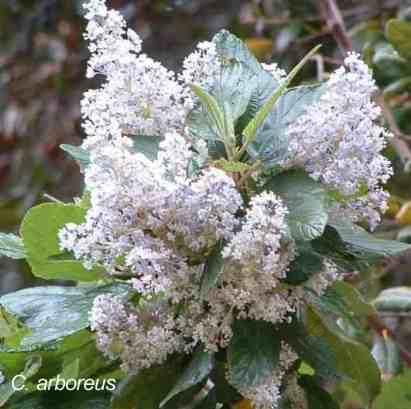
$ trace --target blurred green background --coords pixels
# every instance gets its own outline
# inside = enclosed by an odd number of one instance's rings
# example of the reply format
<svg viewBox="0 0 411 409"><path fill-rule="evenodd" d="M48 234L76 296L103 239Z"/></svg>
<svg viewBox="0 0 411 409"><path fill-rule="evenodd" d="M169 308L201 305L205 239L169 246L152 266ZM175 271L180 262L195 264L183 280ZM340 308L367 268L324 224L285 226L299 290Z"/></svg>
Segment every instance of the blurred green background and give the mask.
<svg viewBox="0 0 411 409"><path fill-rule="evenodd" d="M411 237L411 177L410 173L411 109L411 30L407 42L389 34L386 25L390 19L395 18L411 27L411 0L365 0L361 1L295 0L113 0L109 4L120 10L144 41L144 51L173 69L178 69L182 60L200 40L210 39L220 28L227 28L244 39L260 60L267 62L276 61L282 68L289 69L311 48L319 43L323 44L321 52L300 74L298 82L323 79L340 64L347 49L352 48L362 53L374 72L381 90L379 101L385 105L387 122L396 136L385 152L393 162L396 173L388 187L393 196L383 224L376 234L407 240ZM87 46L82 37L83 28L81 0L0 0L0 231L16 232L25 211L36 203L49 200L48 195L66 202L81 192L81 177L77 165L58 148L61 143L80 144L83 136L80 120L80 99L85 89L99 85L85 78ZM411 257L406 254L396 260L388 260L371 273L368 280L362 281L361 286L374 295L383 286L410 284ZM36 283L24 263L1 258L0 263L0 294Z"/></svg>

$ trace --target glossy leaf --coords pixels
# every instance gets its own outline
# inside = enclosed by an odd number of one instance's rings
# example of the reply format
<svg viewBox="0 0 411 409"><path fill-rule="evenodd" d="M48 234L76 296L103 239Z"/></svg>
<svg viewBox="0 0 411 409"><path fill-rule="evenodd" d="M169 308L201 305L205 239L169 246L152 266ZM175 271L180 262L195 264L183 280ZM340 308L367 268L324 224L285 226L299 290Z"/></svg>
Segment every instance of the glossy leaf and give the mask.
<svg viewBox="0 0 411 409"><path fill-rule="evenodd" d="M184 369L173 388L161 402L159 407L162 407L174 397L184 391L198 384L207 378L214 366L214 359L212 354L202 350L197 350L194 354L190 362Z"/></svg>
<svg viewBox="0 0 411 409"><path fill-rule="evenodd" d="M292 234L295 240L309 241L315 238L321 236L327 223L328 218L325 205L325 192L322 186L300 171L289 171L272 178L266 187L281 197L287 206L289 213L287 217L289 226Z"/></svg>
<svg viewBox="0 0 411 409"><path fill-rule="evenodd" d="M272 324L264 321L246 320L238 320L233 325L233 336L230 344L228 348L227 356L230 380L231 383L235 386L251 387L257 385L273 372L278 362L280 347L280 339Z"/></svg>
<svg viewBox="0 0 411 409"><path fill-rule="evenodd" d="M387 257L394 256L411 248L410 245L397 241L379 239L368 233L365 229L348 222L333 222L329 224L336 230L342 241L346 245L349 252L357 257L360 257L372 260L381 257Z"/></svg>
<svg viewBox="0 0 411 409"><path fill-rule="evenodd" d="M284 80L278 87L272 95L267 99L262 106L255 115L253 119L249 122L243 131L244 138L244 142L248 144L249 143L255 140L257 131L264 122L276 104L278 100L286 91L289 85L301 69L312 55L316 53L321 46L317 46L310 51L290 72Z"/></svg>
<svg viewBox="0 0 411 409"><path fill-rule="evenodd" d="M293 285L297 285L301 284L306 281L311 277L321 271L323 267L323 261L322 257L317 254L312 250L308 248L304 248L300 249L297 249L297 255L295 259L291 262L289 269L287 272L287 277L283 281L289 284Z"/></svg>
<svg viewBox="0 0 411 409"><path fill-rule="evenodd" d="M15 259L24 259L26 256L24 245L22 239L14 234L10 234L0 233L0 256L4 256Z"/></svg>
<svg viewBox="0 0 411 409"><path fill-rule="evenodd" d="M322 94L323 88L319 86L300 86L289 90L280 97L274 109L269 114L257 131L254 142L247 147L248 154L255 160L261 160L264 165L269 168L279 164L288 157L288 142L286 134L286 130L289 124L296 120L305 110L308 106L318 99Z"/></svg>
<svg viewBox="0 0 411 409"><path fill-rule="evenodd" d="M125 284L110 284L106 285L77 287L61 287L53 286L28 288L0 297L0 305L4 307L6 311L24 324L30 332L21 342L19 347L19 351L28 351L39 346L42 346L89 327L89 314L95 297L102 294L112 294L125 297L128 293L129 287Z"/></svg>

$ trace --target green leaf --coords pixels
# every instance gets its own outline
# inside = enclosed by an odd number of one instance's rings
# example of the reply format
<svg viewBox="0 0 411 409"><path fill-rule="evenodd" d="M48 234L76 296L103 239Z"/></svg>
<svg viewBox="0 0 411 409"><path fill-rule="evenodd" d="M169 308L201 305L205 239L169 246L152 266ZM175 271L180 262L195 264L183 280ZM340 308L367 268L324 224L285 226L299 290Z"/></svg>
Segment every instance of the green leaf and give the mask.
<svg viewBox="0 0 411 409"><path fill-rule="evenodd" d="M357 257L367 259L373 261L381 257L391 257L403 252L411 248L410 245L397 241L379 239L370 234L364 229L349 222L343 221L338 222L332 221L329 225L336 230L342 241L347 246L347 251Z"/></svg>
<svg viewBox="0 0 411 409"><path fill-rule="evenodd" d="M35 375L36 375L40 368L42 364L41 356L34 356L27 360L24 370L18 375L20 375L14 382L10 381L0 385L0 407L3 407L9 400L17 391L14 387L20 388L24 386L26 381L27 381Z"/></svg>
<svg viewBox="0 0 411 409"><path fill-rule="evenodd" d="M345 310L354 315L361 317L367 317L375 314L376 312L374 308L370 303L366 302L361 293L353 286L346 282L342 281L337 281L333 286L328 289L326 293L328 295L334 296L339 296L342 301L343 299L345 306Z"/></svg>
<svg viewBox="0 0 411 409"><path fill-rule="evenodd" d="M226 136L225 117L224 113L221 109L217 100L213 96L203 89L195 84L191 84L190 87L191 89L196 95L200 100L202 104L204 109L203 114L208 118L208 122L211 129L216 129L214 134L219 141L226 141Z"/></svg>
<svg viewBox="0 0 411 409"><path fill-rule="evenodd" d="M12 315L6 311L4 307L3 308L0 303L0 341L4 343L7 348L17 348L19 345L23 337L25 336L30 332L28 328Z"/></svg>
<svg viewBox="0 0 411 409"><path fill-rule="evenodd" d="M411 395L410 391L411 379L411 371L409 370L402 374L393 378L389 381L383 384L381 393L374 402L373 409L409 409L411 406Z"/></svg>
<svg viewBox="0 0 411 409"><path fill-rule="evenodd" d="M401 56L409 60L411 59L411 45L410 41L411 35L411 23L409 22L397 19L390 19L386 25L386 35L388 39L398 52Z"/></svg>
<svg viewBox="0 0 411 409"><path fill-rule="evenodd" d="M133 150L140 153L144 154L148 159L153 161L157 159L159 148L160 143L163 138L153 135L133 135L129 136L133 142Z"/></svg>
<svg viewBox="0 0 411 409"><path fill-rule="evenodd" d="M310 243L315 251L325 257L331 260L343 271L351 271L353 270L364 271L369 269L369 265L368 260L360 259L349 252L345 243L343 242L335 229L327 225L322 236L317 238Z"/></svg>
<svg viewBox="0 0 411 409"><path fill-rule="evenodd" d="M50 203L45 203L32 208L28 211L23 220L20 231L26 251L27 256L27 260L30 265L34 275L46 279L58 279L84 281L94 281L102 278L102 271L99 267L92 270L86 270L79 261L69 260L50 260L49 257L57 255L61 252L59 246L58 233L67 223L82 224L85 220L86 209L82 207L70 204Z"/></svg>
<svg viewBox="0 0 411 409"><path fill-rule="evenodd" d="M177 382L172 389L160 403L160 407L162 407L173 398L177 395L200 383L207 378L214 366L214 359L212 354L202 350L197 350L194 354L191 360L177 380Z"/></svg>
<svg viewBox="0 0 411 409"><path fill-rule="evenodd" d="M316 53L321 46L317 46L310 51L291 71L281 84L276 90L268 99L259 110L256 114L254 118L249 122L243 132L244 137L247 144L254 141L256 136L257 130L263 123L267 117L274 107L278 100L285 92L291 82L312 55Z"/></svg>
<svg viewBox="0 0 411 409"><path fill-rule="evenodd" d="M81 146L76 146L68 144L63 144L59 146L62 150L66 152L74 159L79 163L81 167L87 167L90 163L90 153L86 150L80 147Z"/></svg>
<svg viewBox="0 0 411 409"><path fill-rule="evenodd" d="M210 375L210 378L214 386L213 390L217 399L217 402L220 402L224 404L229 404L237 401L242 398L238 391L230 384L227 378L227 365L225 360L220 360L216 359L215 365ZM225 359L225 353L224 356Z"/></svg>
<svg viewBox="0 0 411 409"><path fill-rule="evenodd" d="M10 404L7 409L108 409L110 404L110 399L108 393L98 392L68 392L60 391L62 392L50 393L35 393L18 400Z"/></svg>
<svg viewBox="0 0 411 409"><path fill-rule="evenodd" d="M182 358L176 357L168 360L165 364L144 369L135 375L130 375L121 382L113 394L111 404L111 409L158 409L161 402L164 398L171 390L175 381L175 377L182 369Z"/></svg>
<svg viewBox="0 0 411 409"><path fill-rule="evenodd" d="M276 105L261 126L257 130L255 141L247 147L247 151L254 160L261 160L264 165L268 168L277 165L287 158L288 154L288 142L286 132L288 125L297 119L305 110L310 104L319 99L323 92L324 88L315 84L314 86L302 86L290 89L280 97Z"/></svg>
<svg viewBox="0 0 411 409"><path fill-rule="evenodd" d="M403 313L407 313L411 312L411 287L394 287L383 290L378 296L374 302L374 305L377 310L381 312Z"/></svg>
<svg viewBox="0 0 411 409"><path fill-rule="evenodd" d="M269 73L263 69L261 65L243 42L237 37L225 30L221 30L213 39L219 56L223 62L224 69L219 84L219 88L224 90L220 94L226 101L230 101L232 108L233 118L237 126L239 135L244 128L255 115L263 104L278 87L279 85Z"/></svg>
<svg viewBox="0 0 411 409"><path fill-rule="evenodd" d="M329 346L324 339L318 336L314 336L308 332L306 327L299 321L294 318L291 324L285 324L281 325L279 333L283 336L285 342L287 342L299 356L314 372L317 376L325 380L334 380L339 378L340 376L336 366L336 358L334 352Z"/></svg>
<svg viewBox="0 0 411 409"><path fill-rule="evenodd" d="M63 366L62 371L60 375L61 378L66 380L71 379L76 379L79 377L80 371L80 360L78 356L77 358L76 358L70 362L63 362Z"/></svg>
<svg viewBox="0 0 411 409"><path fill-rule="evenodd" d="M26 258L25 249L21 238L13 234L0 233L0 255L1 255L15 259L22 259Z"/></svg>
<svg viewBox="0 0 411 409"><path fill-rule="evenodd" d="M201 282L200 292L202 297L205 297L212 288L214 288L218 280L218 278L221 274L223 270L224 264L221 252L224 245L221 240L215 247L211 253L208 257L205 264L205 269L202 277Z"/></svg>
<svg viewBox="0 0 411 409"><path fill-rule="evenodd" d="M331 332L338 336L342 335L346 336L342 326L338 323L342 319L358 331L362 331L361 318L367 319L367 318L377 313L371 304L365 302L358 290L349 284L342 281L338 281L328 288L326 292L320 296L311 291L306 291L306 300L321 318L323 322Z"/></svg>
<svg viewBox="0 0 411 409"><path fill-rule="evenodd" d="M230 382L235 386L251 387L257 385L272 374L278 362L280 347L280 339L276 333L275 328L271 323L261 321L249 320L238 320L233 325L233 336L227 351L227 357Z"/></svg>
<svg viewBox="0 0 411 409"><path fill-rule="evenodd" d="M255 73L259 73L262 68L258 61L250 51L246 44L233 34L226 30L222 30L214 36L212 41L216 44L217 52L224 62L234 60L243 64L248 67L251 71Z"/></svg>
<svg viewBox="0 0 411 409"><path fill-rule="evenodd" d="M73 361L78 358L80 359L80 376L85 377L93 375L97 371L108 365L107 360L97 349L94 334L87 330L82 330L73 334L52 342L45 344L37 344L25 350L17 349L5 349L0 346L0 355L1 369L9 379L23 370L27 359L37 355L42 357L43 365L37 376L50 379L61 372L65 363Z"/></svg>
<svg viewBox="0 0 411 409"><path fill-rule="evenodd" d="M107 285L72 287L59 287L55 286L27 288L16 292L0 296L0 304L3 308L26 326L30 332L20 343L19 351L30 351L75 333L89 326L89 315L94 299L98 296L104 294L111 294L126 297L129 291L129 285L116 283Z"/></svg>
<svg viewBox="0 0 411 409"><path fill-rule="evenodd" d="M359 343L348 338L339 337L329 330L320 317L310 307L308 310L308 329L310 334L317 337L321 337L329 346L333 352L336 360L336 367L339 372L347 378L343 381L348 384L362 397L364 404L368 405L378 394L381 386L380 373L377 365L367 347Z"/></svg>
<svg viewBox="0 0 411 409"><path fill-rule="evenodd" d="M311 249L304 247L300 249L297 248L297 255L290 265L289 269L287 273L287 277L283 281L288 284L294 285L298 285L306 281L311 277L321 271L323 267L323 261L322 257L317 254Z"/></svg>
<svg viewBox="0 0 411 409"><path fill-rule="evenodd" d="M309 241L323 234L328 218L325 203L326 195L322 186L300 171L288 171L272 178L266 186L268 189L281 196L289 211L287 218L291 233L295 240Z"/></svg>
<svg viewBox="0 0 411 409"><path fill-rule="evenodd" d="M338 404L328 391L319 386L314 377L310 376L301 376L298 380L298 384L303 388L305 392L308 405L308 409L338 409L339 405Z"/></svg>

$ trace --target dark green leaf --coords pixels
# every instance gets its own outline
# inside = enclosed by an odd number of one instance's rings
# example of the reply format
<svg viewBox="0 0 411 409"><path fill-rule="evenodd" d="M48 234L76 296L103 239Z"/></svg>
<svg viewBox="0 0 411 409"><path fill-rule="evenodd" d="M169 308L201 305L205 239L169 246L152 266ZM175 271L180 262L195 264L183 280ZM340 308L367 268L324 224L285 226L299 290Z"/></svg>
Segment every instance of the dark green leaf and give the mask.
<svg viewBox="0 0 411 409"><path fill-rule="evenodd" d="M16 259L23 259L26 257L24 245L22 239L14 234L10 234L0 233L0 255Z"/></svg>
<svg viewBox="0 0 411 409"><path fill-rule="evenodd" d="M335 333L335 335L345 334L342 327L338 324L340 318L361 332L362 328L360 319L374 315L376 312L372 305L365 302L361 294L354 287L347 283L340 281L328 288L326 292L320 296L311 291L306 291L306 300L321 318L323 322L329 330Z"/></svg>
<svg viewBox="0 0 411 409"><path fill-rule="evenodd" d="M283 324L281 327L280 334L284 337L284 341L288 343L304 362L312 368L317 376L325 380L338 379L340 375L336 366L336 358L334 353L325 340L318 336L314 336L307 332L307 328L300 322L295 319L291 324Z"/></svg>
<svg viewBox="0 0 411 409"><path fill-rule="evenodd" d="M112 409L158 409L161 402L170 391L175 381L175 377L182 369L183 364L181 358L169 359L165 364L159 366L155 366L142 370L136 375L130 375L119 384L112 398Z"/></svg>
<svg viewBox="0 0 411 409"><path fill-rule="evenodd" d="M394 256L411 248L411 245L396 241L379 239L368 233L365 229L348 222L333 222L329 225L336 230L342 241L347 246L347 251L357 257L373 260L380 257L387 257Z"/></svg>
<svg viewBox="0 0 411 409"><path fill-rule="evenodd" d="M172 389L162 401L159 406L162 407L174 397L184 391L198 384L207 378L214 366L214 359L212 354L202 350L197 350L188 365L184 368L183 372L179 377L176 383Z"/></svg>
<svg viewBox="0 0 411 409"><path fill-rule="evenodd" d="M267 322L251 320L237 320L233 326L233 336L229 346L227 359L229 368L229 374L230 382L235 386L240 386L251 387L257 385L262 381L272 374L278 362L280 347L280 339L273 325Z"/></svg>
<svg viewBox="0 0 411 409"><path fill-rule="evenodd" d="M222 273L224 264L223 259L221 253L223 246L223 242L219 242L208 257L205 266L205 270L202 277L201 286L200 292L203 297L216 285L219 275Z"/></svg>
<svg viewBox="0 0 411 409"><path fill-rule="evenodd" d="M62 392L34 393L10 404L7 409L108 409L110 404L109 394L102 392L68 392L60 391Z"/></svg>
<svg viewBox="0 0 411 409"><path fill-rule="evenodd" d="M309 376L301 376L298 381L299 385L303 388L305 392L308 405L308 409L338 409L339 407L338 403L335 400L330 394L329 392L324 389L316 382L315 377Z"/></svg>
<svg viewBox="0 0 411 409"><path fill-rule="evenodd" d="M12 380L0 385L0 407L3 407L8 400L18 391L14 388L16 387L20 389L24 386L26 381L27 381L35 375L36 375L40 368L42 364L41 356L34 356L27 360L24 370L18 375L20 375L13 383Z"/></svg>
<svg viewBox="0 0 411 409"><path fill-rule="evenodd" d="M300 171L288 171L272 178L265 187L282 197L289 211L288 217L288 222L292 235L295 240L309 241L317 237L321 236L327 223L328 218L325 205L326 195L322 186Z"/></svg>
<svg viewBox="0 0 411 409"><path fill-rule="evenodd" d="M287 273L287 277L283 281L288 284L294 285L298 285L306 281L311 277L321 271L323 267L323 261L322 257L315 253L312 249L303 247L302 249L297 249L298 252L296 258L293 260Z"/></svg>
<svg viewBox="0 0 411 409"><path fill-rule="evenodd" d="M315 251L331 260L343 271L351 271L355 270L364 271L369 268L369 264L367 260L359 259L348 251L347 245L343 242L335 229L327 225L322 236L312 241L311 240L311 245Z"/></svg>
<svg viewBox="0 0 411 409"><path fill-rule="evenodd" d="M308 309L308 331L313 336L320 337L326 342L333 352L336 360L336 367L339 373L346 377L344 382L350 385L362 398L364 403L367 404L373 400L378 394L380 390L381 384L379 368L367 347L359 343L348 338L337 336L327 328L323 321L312 309Z"/></svg>
<svg viewBox="0 0 411 409"><path fill-rule="evenodd" d="M296 120L304 111L308 106L318 99L322 94L323 88L319 86L303 86L292 88L280 97L276 105L257 132L255 142L248 147L248 152L252 158L261 160L266 167L272 167L277 165L287 157L288 153L288 141L286 135L286 130L289 124Z"/></svg>
<svg viewBox="0 0 411 409"><path fill-rule="evenodd" d="M214 385L214 391L217 398L217 402L228 404L237 401L242 398L238 391L227 381L227 376L226 359L220 361L216 360L214 368L210 375L210 378Z"/></svg>

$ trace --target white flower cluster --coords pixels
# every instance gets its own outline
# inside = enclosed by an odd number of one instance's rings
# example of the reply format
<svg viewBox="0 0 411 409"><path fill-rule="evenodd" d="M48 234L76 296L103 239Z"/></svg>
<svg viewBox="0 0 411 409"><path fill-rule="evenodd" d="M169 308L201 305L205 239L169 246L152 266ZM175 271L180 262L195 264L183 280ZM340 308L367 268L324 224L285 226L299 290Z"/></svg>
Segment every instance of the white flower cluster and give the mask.
<svg viewBox="0 0 411 409"><path fill-rule="evenodd" d="M142 314L134 307L125 303L122 299L108 295L102 295L95 299L92 315L92 330L97 331L98 335L97 341L98 347L114 360L119 356L122 361L122 369L130 373L138 369L146 368L156 363L162 363L170 353L181 350L184 344L181 336L177 336L173 330L173 319L167 306L161 302L150 303Z"/></svg>
<svg viewBox="0 0 411 409"><path fill-rule="evenodd" d="M108 295L97 297L91 315L92 328L96 331L99 348L110 358L121 358L123 370L134 372L164 361L172 352L189 352L200 343L209 351L216 351L227 346L232 336L232 322L239 318L263 320L276 324L287 320L303 302L304 292L283 283L297 250L289 232L286 219L288 212L281 198L270 192L255 194L247 203L247 192L239 191L240 179L215 167L204 159L204 147L191 145L183 124L195 101L188 85L194 82L208 89L221 69L215 44L203 43L184 61L182 74L176 75L141 53L141 39L132 31L127 29L123 18L116 12L107 9L103 0L88 0L86 4L91 56L88 75L102 74L106 80L100 88L86 93L82 106L87 138L83 145L90 153L90 163L85 170L85 185L91 201L84 224L68 224L59 233L60 249L69 251L89 269L97 265L103 267L107 276L128 281L139 296L130 301ZM366 200L361 209L368 208L378 190L378 183L385 180L390 168L378 153L383 147L381 129L372 122L378 113L369 99L372 80L360 61L353 55L346 60L349 71L339 70L329 80L326 93L317 105L289 128L290 148L294 156L287 166L303 166L310 174L347 198L357 194L363 183L367 184L367 198L359 197L349 203L352 209L360 200ZM259 408L275 407L283 375L296 359L295 354L283 344L278 371L259 388L241 391ZM335 266L325 260L322 270L306 283L318 294L339 277ZM157 157L152 159L137 151L130 136L143 134L161 137ZM210 273L211 256L217 247L221 249L220 268ZM279 82L286 75L274 65L265 67ZM215 274L210 285L204 291L204 281L208 273ZM354 163L346 176L347 161ZM194 173L193 163L202 164Z"/></svg>
<svg viewBox="0 0 411 409"><path fill-rule="evenodd" d="M222 290L228 302L239 311L241 316L269 321L275 323L282 321L289 313L294 311L297 300L293 295L281 288L280 280L286 277L289 264L294 257L294 244L289 235L285 218L288 212L278 197L272 193L264 192L251 198L249 210L246 215L241 229L226 246L222 252L227 264L222 277Z"/></svg>
<svg viewBox="0 0 411 409"><path fill-rule="evenodd" d="M100 150L95 162L88 167L85 173L86 185L90 192L91 208L88 212L86 223L78 226L69 223L59 234L61 247L74 253L75 257L82 260L88 268L96 264L103 265L109 274L120 275L127 272L142 278L133 280L139 290L146 286L148 291L165 291L173 273L182 275L185 263L182 257L194 252L205 251L221 239L229 240L237 223L235 214L242 204L241 196L235 188L233 180L219 169L209 169L196 178L188 179L184 174L191 158L187 143L176 132L166 134L160 148L159 159L150 162L142 153L135 153L125 148L108 146Z"/></svg>
<svg viewBox="0 0 411 409"><path fill-rule="evenodd" d="M3 373L0 371L0 385L2 385L5 381L6 379Z"/></svg>
<svg viewBox="0 0 411 409"><path fill-rule="evenodd" d="M189 87L192 82L205 87L210 87L221 67L218 59L215 45L210 42L201 42L192 54L187 57L183 64L183 71L178 75L167 69L160 63L141 53L141 39L133 30L127 29L125 20L117 11L106 9L105 0L88 0L85 5L88 22L85 38L90 41L89 48L91 55L88 65L87 76L92 77L100 74L105 77L104 85L96 90L90 90L85 93L82 103L83 126L87 135L84 147L89 150L98 148L109 141L127 143L122 135L161 135L171 130L183 131L186 114L194 107L195 98Z"/></svg>
<svg viewBox="0 0 411 409"><path fill-rule="evenodd" d="M325 85L325 92L317 103L310 105L304 114L288 127L289 149L290 154L286 166L301 166L315 179L320 181L341 196L341 207L338 211L342 210L355 221L367 219L372 229L380 220L379 211L385 211L387 195L380 187L393 174L389 161L380 154L381 150L385 147L387 132L375 122L380 114L380 109L373 103L371 98L376 89L376 85L367 66L356 53L351 53L345 60L345 67L341 67L335 71Z"/></svg>
<svg viewBox="0 0 411 409"><path fill-rule="evenodd" d="M213 86L216 79L220 73L222 65L217 53L216 45L211 42L205 41L198 44L195 51L185 58L182 65L183 66L183 70L179 77L182 83L186 85L195 84L207 90L209 90ZM187 96L185 100L186 106L191 109L194 105L194 97L192 93L187 90Z"/></svg>

